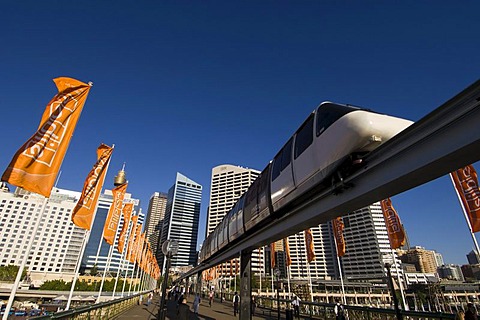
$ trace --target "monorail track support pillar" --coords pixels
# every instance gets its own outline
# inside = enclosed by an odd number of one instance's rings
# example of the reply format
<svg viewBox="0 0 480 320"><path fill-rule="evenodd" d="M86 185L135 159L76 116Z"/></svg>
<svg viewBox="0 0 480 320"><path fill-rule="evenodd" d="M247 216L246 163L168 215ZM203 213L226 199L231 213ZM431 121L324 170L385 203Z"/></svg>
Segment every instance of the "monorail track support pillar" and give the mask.
<svg viewBox="0 0 480 320"><path fill-rule="evenodd" d="M242 251L240 254L240 308L239 312L240 320L251 320L252 316L251 311L251 259L252 251Z"/></svg>
<svg viewBox="0 0 480 320"><path fill-rule="evenodd" d="M196 281L195 289L195 293L198 293L202 298L202 272L198 272L197 274Z"/></svg>

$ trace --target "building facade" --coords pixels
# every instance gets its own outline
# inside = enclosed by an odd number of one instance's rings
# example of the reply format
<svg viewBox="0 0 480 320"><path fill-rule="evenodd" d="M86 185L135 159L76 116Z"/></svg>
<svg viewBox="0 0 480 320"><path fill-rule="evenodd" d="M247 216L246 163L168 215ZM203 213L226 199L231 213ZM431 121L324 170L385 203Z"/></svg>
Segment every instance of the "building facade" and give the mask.
<svg viewBox="0 0 480 320"><path fill-rule="evenodd" d="M477 252L476 250L471 250L467 255L467 257L468 263L473 265L478 264L480 263L480 256Z"/></svg>
<svg viewBox="0 0 480 320"><path fill-rule="evenodd" d="M107 269L110 246L103 238L103 231L108 212L113 202L113 196L112 191L107 189L100 195L95 218L90 235L82 260L81 268L82 272L90 272L95 265L98 271L102 271ZM124 222L122 214L119 221L113 246L113 250L111 255L110 264L107 271L110 274L115 274L119 272L123 273L133 271L134 264L124 261L124 255L119 253L117 248L118 240ZM134 204L133 215L138 215L138 224L143 225L145 217L141 210L139 200L133 199L129 193L125 193L124 202L131 202ZM130 235L131 228L127 235L127 240Z"/></svg>
<svg viewBox="0 0 480 320"><path fill-rule="evenodd" d="M205 238L211 233L240 197L248 188L260 173L260 171L227 164L223 165L220 165L212 169L211 179L210 198L206 229Z"/></svg>
<svg viewBox="0 0 480 320"><path fill-rule="evenodd" d="M448 265L443 265L438 267L437 269L438 275L440 278L445 279L454 280L463 282L465 279L462 270L461 266L453 264L446 264Z"/></svg>
<svg viewBox="0 0 480 320"><path fill-rule="evenodd" d="M80 196L80 192L77 192L54 188L42 214L41 210L45 198L37 194L28 192L18 187L14 193L9 192L5 187L0 192L0 266L14 265L20 266L28 245L33 240L33 244L29 254L25 269L34 286L39 286L46 280L63 279L70 282L74 275L76 264L79 259L82 244L85 234L85 230L77 227L71 221L71 214ZM31 234L39 218L40 224L37 234Z"/></svg>
<svg viewBox="0 0 480 320"><path fill-rule="evenodd" d="M436 265L437 267L441 266L445 264L444 261L442 254L435 251L434 252Z"/></svg>
<svg viewBox="0 0 480 320"><path fill-rule="evenodd" d="M345 225L344 236L346 247L346 251L341 260L343 273L346 279L351 280L383 279L385 275L385 263L389 263L392 267L391 270L392 274L403 273L396 251L391 249L387 228L380 203L378 202L343 216L343 221Z"/></svg>
<svg viewBox="0 0 480 320"><path fill-rule="evenodd" d="M172 257L171 264L172 268L191 266L196 265L197 259L197 245L199 221L202 191L202 186L194 181L177 172L175 184L170 188L168 195L165 216L162 228L161 239L159 245L160 251L158 263L163 273L165 266L165 258L161 250L162 244L167 240L176 240L178 243L178 252Z"/></svg>
<svg viewBox="0 0 480 320"><path fill-rule="evenodd" d="M339 272L337 263L333 237L333 230L330 222L314 227L310 228L312 233L315 258L311 263L308 263L307 258L305 239L305 232L303 231L288 237L290 255L292 262L290 269L290 276L292 280L299 280L311 278L313 281L321 279L324 280L334 279L339 276Z"/></svg>
<svg viewBox="0 0 480 320"><path fill-rule="evenodd" d="M210 234L234 205L240 197L248 188L259 175L261 171L228 164L224 164L213 168L211 176L210 197L205 235L205 239ZM238 258L218 266L216 274L220 277L230 277L237 273L239 268L239 263ZM252 269L254 273L259 271L261 265L263 260L263 247L259 253L256 249L252 254Z"/></svg>
<svg viewBox="0 0 480 320"><path fill-rule="evenodd" d="M401 258L405 263L409 263L414 264L418 272L429 273L437 273L437 263L436 259L435 252L431 250L427 250L420 246L415 246L407 251Z"/></svg>
<svg viewBox="0 0 480 320"><path fill-rule="evenodd" d="M151 246L152 251L156 258L159 259L159 250L160 252L159 244L163 221L165 215L167 200L167 193L155 192L151 197L149 203L148 209L145 221L145 230L146 236Z"/></svg>

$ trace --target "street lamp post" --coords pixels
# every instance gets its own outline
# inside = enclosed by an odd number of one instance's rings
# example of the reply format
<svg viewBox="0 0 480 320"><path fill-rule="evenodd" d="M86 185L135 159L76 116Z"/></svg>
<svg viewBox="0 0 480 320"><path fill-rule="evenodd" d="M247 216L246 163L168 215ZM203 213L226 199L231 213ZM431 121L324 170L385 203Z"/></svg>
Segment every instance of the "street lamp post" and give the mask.
<svg viewBox="0 0 480 320"><path fill-rule="evenodd" d="M280 310L279 293L279 278L281 273L279 269L280 268L275 268L275 269L274 273L277 278L277 310L278 320L280 320Z"/></svg>
<svg viewBox="0 0 480 320"><path fill-rule="evenodd" d="M223 281L223 277L220 277L220 302L223 303L224 298L223 300L224 291L223 293L224 286Z"/></svg>
<svg viewBox="0 0 480 320"><path fill-rule="evenodd" d="M166 265L165 274L162 285L162 293L157 319L160 320L165 320L166 312L165 300L169 271L171 262L171 258L177 253L178 249L178 242L174 240L166 240L162 246L162 252L166 258Z"/></svg>

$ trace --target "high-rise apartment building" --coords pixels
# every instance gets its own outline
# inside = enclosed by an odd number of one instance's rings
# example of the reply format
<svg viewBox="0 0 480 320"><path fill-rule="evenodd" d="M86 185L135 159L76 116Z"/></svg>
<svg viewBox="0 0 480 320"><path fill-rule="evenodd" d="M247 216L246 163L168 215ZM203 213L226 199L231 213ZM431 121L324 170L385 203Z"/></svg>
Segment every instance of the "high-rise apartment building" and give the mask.
<svg viewBox="0 0 480 320"><path fill-rule="evenodd" d="M402 256L402 261L409 263L414 264L417 270L417 271L425 273L432 273L437 274L437 265L435 257L435 252L431 250L427 250L424 248L419 246L415 246L409 250Z"/></svg>
<svg viewBox="0 0 480 320"><path fill-rule="evenodd" d="M343 221L345 225L344 236L346 247L346 254L341 258L343 273L346 278L351 280L372 279L382 279L385 275L385 271L384 267L387 262L392 266L392 274L396 274L397 269L402 274L400 263L395 252L391 249L385 221L380 203L378 202L343 216Z"/></svg>
<svg viewBox="0 0 480 320"><path fill-rule="evenodd" d="M232 165L226 164L212 168L209 209L207 219L205 238L210 234L234 205L240 197L248 188L259 175L260 171ZM222 264L218 269L217 274L220 276L231 276L238 271L239 262L235 258L233 261ZM263 260L263 254L259 254L257 249L252 254L252 271L257 272Z"/></svg>
<svg viewBox="0 0 480 320"><path fill-rule="evenodd" d="M288 237L290 255L292 262L290 269L290 275L292 280L304 280L309 278L314 279L324 279L328 280L336 277L339 275L336 260L336 252L334 246L331 223L325 223L318 226L310 228L312 233L315 256L315 260L308 264L307 259L305 239L305 232L303 231Z"/></svg>
<svg viewBox="0 0 480 320"><path fill-rule="evenodd" d="M261 172L261 171L225 164L213 168L211 178L211 190L205 238L209 235L233 206L241 195L244 193Z"/></svg>
<svg viewBox="0 0 480 320"><path fill-rule="evenodd" d="M159 246L160 250L159 260L158 262L163 273L165 262L164 256L161 252L161 246L167 240L176 240L178 243L178 252L172 257L171 264L172 268L176 268L195 265L197 261L197 252L196 248L197 244L199 220L202 191L202 186L194 181L177 172L175 184L169 190L168 195L165 216L163 224L161 238Z"/></svg>
<svg viewBox="0 0 480 320"><path fill-rule="evenodd" d="M80 196L80 192L77 192L54 188L43 213L37 234L32 234L44 200L43 196L17 188L16 193L10 193L6 187L0 191L0 265L20 265L25 254L29 243L33 240L33 245L26 264L26 269L30 278L35 286L41 285L44 281L62 278L68 281L73 278L77 261L81 252L81 246L86 230L76 227L71 221L71 214Z"/></svg>
<svg viewBox="0 0 480 320"><path fill-rule="evenodd" d="M155 192L151 197L149 203L147 214L145 221L145 230L146 236L151 246L151 249L158 261L159 258L159 246L160 236L162 229L163 220L165 215L167 200L167 193Z"/></svg>

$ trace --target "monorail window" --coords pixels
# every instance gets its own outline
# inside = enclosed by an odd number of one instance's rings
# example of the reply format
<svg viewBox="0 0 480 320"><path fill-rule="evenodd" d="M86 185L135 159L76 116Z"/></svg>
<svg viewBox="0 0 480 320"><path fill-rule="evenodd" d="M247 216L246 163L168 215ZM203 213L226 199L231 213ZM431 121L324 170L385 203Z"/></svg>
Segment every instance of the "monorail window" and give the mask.
<svg viewBox="0 0 480 320"><path fill-rule="evenodd" d="M268 206L267 197L267 190L269 190L269 186L268 173L270 169L269 167L271 164L268 165L261 174L259 178L259 182L257 191L258 193L258 200L257 198L258 206L258 210L259 212L266 208Z"/></svg>
<svg viewBox="0 0 480 320"><path fill-rule="evenodd" d="M292 142L293 138L291 138L284 147L283 149L282 156L282 162L281 171L283 171L289 164L290 166L291 160L292 146Z"/></svg>
<svg viewBox="0 0 480 320"><path fill-rule="evenodd" d="M304 123L301 128L297 131L295 139L295 152L294 154L296 159L312 144L313 140L313 119L314 121L313 114L304 122Z"/></svg>
<svg viewBox="0 0 480 320"><path fill-rule="evenodd" d="M282 163L281 162L282 158L283 148L280 153L277 154L273 161L272 176L271 178L273 182L279 175L280 175Z"/></svg>
<svg viewBox="0 0 480 320"><path fill-rule="evenodd" d="M246 194L244 206L244 214L248 220L257 215L258 213L257 195L257 191L259 183L259 177L257 177L257 178L252 184L247 191Z"/></svg>
<svg viewBox="0 0 480 320"><path fill-rule="evenodd" d="M357 110L359 110L358 108L344 105L341 105L329 103L327 104L322 104L317 110L316 115L317 113L316 120L316 135L317 137L322 133L332 124L347 113Z"/></svg>
<svg viewBox="0 0 480 320"><path fill-rule="evenodd" d="M272 181L274 181L280 174L291 162L292 142L292 137L276 156L274 159L273 163L272 176Z"/></svg>

